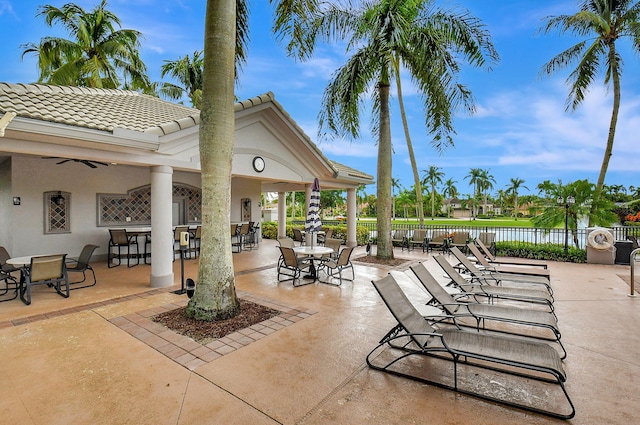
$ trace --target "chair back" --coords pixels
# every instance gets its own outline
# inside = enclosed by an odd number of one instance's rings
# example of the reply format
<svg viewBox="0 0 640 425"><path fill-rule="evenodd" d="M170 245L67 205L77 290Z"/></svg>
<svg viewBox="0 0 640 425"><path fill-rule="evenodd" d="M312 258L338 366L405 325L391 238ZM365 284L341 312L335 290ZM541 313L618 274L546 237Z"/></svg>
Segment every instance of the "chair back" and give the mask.
<svg viewBox="0 0 640 425"><path fill-rule="evenodd" d="M426 230L424 229L417 229L413 231L412 240L416 242L423 242L426 237Z"/></svg>
<svg viewBox="0 0 640 425"><path fill-rule="evenodd" d="M100 246L88 244L83 247L83 248L77 261L78 262L78 266L81 266L86 267L89 263L93 252Z"/></svg>
<svg viewBox="0 0 640 425"><path fill-rule="evenodd" d="M230 230L230 234L232 237L237 236L238 232L238 225L236 224L231 224Z"/></svg>
<svg viewBox="0 0 640 425"><path fill-rule="evenodd" d="M288 237L281 237L283 238L278 238L279 245L283 247L292 248L295 246L293 239L292 239Z"/></svg>
<svg viewBox="0 0 640 425"><path fill-rule="evenodd" d="M493 255L490 250L487 246L482 240L481 238L477 238L475 242L485 255L490 261L495 261L496 258Z"/></svg>
<svg viewBox="0 0 640 425"><path fill-rule="evenodd" d="M459 274L447 260L441 255L437 255L433 257L437 263L438 263L445 273L452 281L454 283L459 286L463 286L469 284L463 276Z"/></svg>
<svg viewBox="0 0 640 425"><path fill-rule="evenodd" d="M5 247L1 246L0 247L0 266L4 266L5 265L7 260L11 258L9 253L8 252Z"/></svg>
<svg viewBox="0 0 640 425"><path fill-rule="evenodd" d="M410 266L410 268L425 288L437 302L439 304L443 307L448 314L452 314L451 308L458 303L440 284L421 262L414 266Z"/></svg>
<svg viewBox="0 0 640 425"><path fill-rule="evenodd" d="M430 337L428 334L437 332L423 317L409 300L398 284L393 275L389 274L387 276L372 283L393 316L406 332L410 334L412 339L422 347L426 346Z"/></svg>
<svg viewBox="0 0 640 425"><path fill-rule="evenodd" d="M454 244L459 244L463 245L468 243L467 242L469 238L469 232L454 232L452 240Z"/></svg>
<svg viewBox="0 0 640 425"><path fill-rule="evenodd" d="M637 249L639 248L639 244L638 239L636 236L628 235L627 238L629 240L632 242L632 249Z"/></svg>
<svg viewBox="0 0 640 425"><path fill-rule="evenodd" d="M492 232L480 232L478 236L477 240L479 240L487 247L491 246L495 241L496 234Z"/></svg>
<svg viewBox="0 0 640 425"><path fill-rule="evenodd" d="M58 279L64 278L65 272L65 260L66 254L56 254L58 255L39 256L31 258L30 269L30 281L34 282Z"/></svg>
<svg viewBox="0 0 640 425"><path fill-rule="evenodd" d="M438 230L433 230L432 235L431 242L440 243L444 242L445 236L446 238L447 233L446 231Z"/></svg>
<svg viewBox="0 0 640 425"><path fill-rule="evenodd" d="M202 226L200 225L196 227L195 235L194 238L197 239L201 239Z"/></svg>
<svg viewBox="0 0 640 425"><path fill-rule="evenodd" d="M129 240L127 232L125 229L109 229L111 241L112 246L113 245L127 245L129 242Z"/></svg>
<svg viewBox="0 0 640 425"><path fill-rule="evenodd" d="M303 238L301 230L293 227L294 241L302 243L303 242Z"/></svg>
<svg viewBox="0 0 640 425"><path fill-rule="evenodd" d="M342 267L348 265L350 261L350 257L353 250L353 247L348 247L341 250L337 263L338 267Z"/></svg>
<svg viewBox="0 0 640 425"><path fill-rule="evenodd" d="M332 229L327 229L325 233L325 241L330 238L332 238L332 237L334 230Z"/></svg>
<svg viewBox="0 0 640 425"><path fill-rule="evenodd" d="M291 268L297 268L298 266L297 258L295 253L292 248L281 246L278 247L281 251L284 265Z"/></svg>
<svg viewBox="0 0 640 425"><path fill-rule="evenodd" d="M245 223L241 225L240 234L241 235L248 235L250 230L250 226L249 223Z"/></svg>
<svg viewBox="0 0 640 425"><path fill-rule="evenodd" d="M473 275L476 276L480 275L481 273L480 269L475 266L457 247L451 247L450 252L453 253L456 258L462 265L466 269Z"/></svg>
<svg viewBox="0 0 640 425"><path fill-rule="evenodd" d="M335 255L337 255L340 251L341 246L342 244L342 240L333 238L327 238L325 241L325 247L333 249Z"/></svg>
<svg viewBox="0 0 640 425"><path fill-rule="evenodd" d="M407 236L407 231L404 229L397 229L399 230L395 230L393 239L401 239Z"/></svg>
<svg viewBox="0 0 640 425"><path fill-rule="evenodd" d="M175 242L179 242L181 233L185 232L189 232L189 230L188 226L176 226L176 228L174 230L174 240Z"/></svg>
<svg viewBox="0 0 640 425"><path fill-rule="evenodd" d="M480 251L476 245L472 243L468 243L467 246L471 253L481 265L487 268L491 268L492 267L488 260L487 259Z"/></svg>

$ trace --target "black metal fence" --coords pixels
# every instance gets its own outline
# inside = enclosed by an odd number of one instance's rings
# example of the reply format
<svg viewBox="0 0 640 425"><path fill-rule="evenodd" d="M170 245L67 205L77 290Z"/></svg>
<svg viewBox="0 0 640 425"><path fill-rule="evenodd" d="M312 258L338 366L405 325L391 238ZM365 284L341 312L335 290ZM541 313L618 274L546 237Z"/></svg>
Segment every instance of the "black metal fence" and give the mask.
<svg viewBox="0 0 640 425"><path fill-rule="evenodd" d="M549 243L564 244L565 240L565 228L538 228L514 227L468 226L455 224L439 225L421 225L415 224L393 224L393 230L403 229L411 232L417 228L427 229L427 238L434 231L444 231L448 233L459 232L468 232L471 239L478 238L481 232L495 233L495 242L512 241L518 241L539 244ZM612 233L616 241L626 240L628 235L640 237L640 226L617 226L608 228ZM568 229L568 246L576 246L573 239L577 240L577 247L585 249L589 228ZM371 221L358 221L356 225L368 228L372 239L377 237L376 223ZM345 221L323 221L323 225L346 225ZM296 221L292 224L305 226L303 221Z"/></svg>

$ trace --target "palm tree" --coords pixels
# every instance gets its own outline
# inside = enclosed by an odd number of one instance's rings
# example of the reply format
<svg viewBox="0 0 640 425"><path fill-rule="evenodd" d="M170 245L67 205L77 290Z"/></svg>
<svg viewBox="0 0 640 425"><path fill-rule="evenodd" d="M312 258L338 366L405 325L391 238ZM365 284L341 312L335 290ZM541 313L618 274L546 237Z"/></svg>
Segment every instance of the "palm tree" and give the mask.
<svg viewBox="0 0 640 425"><path fill-rule="evenodd" d="M248 12L244 0L208 0L206 6L204 52L204 70L202 80L202 102L199 144L201 162L202 196L202 238L196 290L187 307L186 315L195 319L209 321L222 320L235 316L240 310L236 292L231 243L229 236L231 204L231 168L235 135L234 86L239 64L244 63L248 33Z"/></svg>
<svg viewBox="0 0 640 425"><path fill-rule="evenodd" d="M513 195L514 199L514 207L515 219L517 222L519 209L518 200L518 192L521 187L530 190L525 186L523 184L525 181L519 178L510 178L510 185L506 188L505 193L508 194Z"/></svg>
<svg viewBox="0 0 640 425"><path fill-rule="evenodd" d="M471 196L476 199L479 193L479 187L478 187L482 177L482 169L478 168L471 168L469 174L463 178L465 179L469 178L469 184L473 186L473 192ZM476 215L475 207L475 203L473 201L471 214L472 218Z"/></svg>
<svg viewBox="0 0 640 425"><path fill-rule="evenodd" d="M392 187L392 216L394 220L395 218L396 214L396 210L395 208L396 206L395 201L396 203L396 199L395 190L399 191L402 189L400 184L400 180L392 177L392 183L391 181Z"/></svg>
<svg viewBox="0 0 640 425"><path fill-rule="evenodd" d="M456 181L455 181L451 178L450 178L444 182L443 195L443 197L448 198L451 200L452 198L456 198L458 195L458 191L455 185ZM450 200L449 202L449 206L447 210L447 217L450 217L451 204Z"/></svg>
<svg viewBox="0 0 640 425"><path fill-rule="evenodd" d="M165 82L161 85L160 92L169 99L180 100L184 95L188 96L193 107L200 109L202 97L202 81L204 62L201 51L196 50L191 58L187 53L184 57L174 61L165 61L161 68L161 78L168 74L179 81L181 85Z"/></svg>
<svg viewBox="0 0 640 425"><path fill-rule="evenodd" d="M437 184L442 183L442 177L444 176L444 172L440 171L440 167L431 164L427 170L422 170L422 172L426 174L423 175L423 184L431 186L431 218L433 221L435 214L435 189ZM420 200L417 201L420 202Z"/></svg>
<svg viewBox="0 0 640 425"><path fill-rule="evenodd" d="M595 213L596 201L601 195L610 158L612 154L621 98L621 84L622 58L615 42L622 38L630 39L632 52L640 53L640 3L629 0L583 0L577 13L572 15L549 16L543 32L547 33L556 28L562 33L568 32L579 37L587 37L587 39L579 42L556 56L543 66L543 72L548 75L577 61L577 66L566 80L571 86L566 109L576 109L583 101L586 93L596 77L598 72L603 71L605 76L604 83L613 89L613 105L605 151L599 175L593 195L594 199L591 208L591 214Z"/></svg>
<svg viewBox="0 0 640 425"><path fill-rule="evenodd" d="M495 180L493 176L489 174L489 170L482 169L478 178L477 187L479 194L483 194L483 214L487 214L487 194L493 187Z"/></svg>
<svg viewBox="0 0 640 425"><path fill-rule="evenodd" d="M409 71L421 94L425 96L426 122L436 144L448 143L452 127L453 111L460 105L472 110L471 96L466 87L457 83L458 61L460 57L480 66L485 63L485 51L492 57L496 56L480 21L466 13L459 19L434 9L431 1L380 0L341 4L323 3L323 10L313 13L303 7L287 20L277 21L275 30L290 37L289 53L305 60L312 54L319 40L332 41L349 37L347 47L351 56L344 65L335 72L324 93L319 120L321 135L329 133L356 138L359 136L361 98L369 94L373 97L374 109L379 115L374 119L374 127L378 135L377 200L378 258L393 258L393 247L391 243L391 203L392 155L389 104L390 84L392 78L397 77L401 64ZM301 3L317 5L316 1Z"/></svg>
<svg viewBox="0 0 640 425"><path fill-rule="evenodd" d="M107 0L103 1L89 13L76 4L68 3L59 8L49 5L39 6L37 16L44 17L46 24L51 27L55 24L61 24L75 39L70 39L48 36L41 39L39 44L29 43L20 46L24 49L21 57L31 53L38 58L39 77L38 82L59 85L105 88L118 88L122 86L143 90L147 89L150 84L145 65L140 58L138 50L141 33L128 29L115 29L120 27L120 19L107 9Z"/></svg>

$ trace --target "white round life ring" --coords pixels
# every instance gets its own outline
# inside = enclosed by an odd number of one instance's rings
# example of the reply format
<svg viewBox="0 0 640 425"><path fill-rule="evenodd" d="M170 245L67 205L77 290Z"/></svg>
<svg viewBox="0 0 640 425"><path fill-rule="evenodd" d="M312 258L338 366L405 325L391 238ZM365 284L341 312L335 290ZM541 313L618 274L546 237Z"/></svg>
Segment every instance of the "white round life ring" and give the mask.
<svg viewBox="0 0 640 425"><path fill-rule="evenodd" d="M606 229L597 229L590 232L588 238L589 246L599 250L609 250L613 247L614 241L613 235Z"/></svg>

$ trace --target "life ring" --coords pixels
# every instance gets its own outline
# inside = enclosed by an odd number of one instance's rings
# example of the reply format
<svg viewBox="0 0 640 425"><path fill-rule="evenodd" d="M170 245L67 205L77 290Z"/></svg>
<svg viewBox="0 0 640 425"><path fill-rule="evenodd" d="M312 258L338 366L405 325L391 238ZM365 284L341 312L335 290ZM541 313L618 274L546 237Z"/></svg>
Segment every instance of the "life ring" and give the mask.
<svg viewBox="0 0 640 425"><path fill-rule="evenodd" d="M597 229L590 232L588 238L588 242L589 246L599 250L609 250L613 247L614 241L613 235L606 229Z"/></svg>

